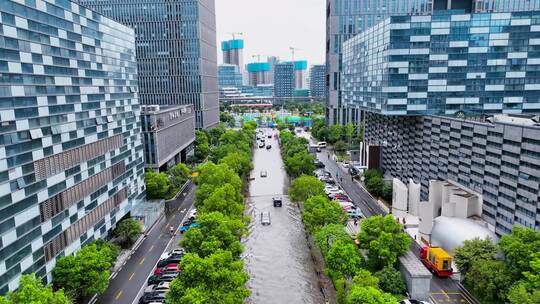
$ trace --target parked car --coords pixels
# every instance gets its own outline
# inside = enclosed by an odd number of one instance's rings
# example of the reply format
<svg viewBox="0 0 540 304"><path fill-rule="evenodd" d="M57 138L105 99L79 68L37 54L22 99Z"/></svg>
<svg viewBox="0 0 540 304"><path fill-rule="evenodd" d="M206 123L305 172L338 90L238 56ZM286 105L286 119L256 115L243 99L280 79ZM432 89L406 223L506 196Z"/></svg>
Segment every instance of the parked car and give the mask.
<svg viewBox="0 0 540 304"><path fill-rule="evenodd" d="M342 190L338 190L340 191L333 192L326 195L331 199L334 199L335 197L340 195L344 195L344 192Z"/></svg>
<svg viewBox="0 0 540 304"><path fill-rule="evenodd" d="M321 148L325 148L327 147L327 143L323 141L319 142L316 144Z"/></svg>
<svg viewBox="0 0 540 304"><path fill-rule="evenodd" d="M264 170L260 172L260 176L264 178L267 177L267 171Z"/></svg>
<svg viewBox="0 0 540 304"><path fill-rule="evenodd" d="M348 172L353 176L355 176L359 174L359 172L355 167L351 166L348 168Z"/></svg>
<svg viewBox="0 0 540 304"><path fill-rule="evenodd" d="M148 304L154 302L159 302L163 303L165 300L165 292L157 291L154 291L150 292L144 293L142 297L140 298L138 303L141 304Z"/></svg>
<svg viewBox="0 0 540 304"><path fill-rule="evenodd" d="M189 220L185 221L180 229L180 233L182 234L192 228L200 227L199 226L195 221L194 219L187 219Z"/></svg>
<svg viewBox="0 0 540 304"><path fill-rule="evenodd" d="M316 168L325 168L325 167L324 163L319 160L314 160L314 164Z"/></svg>
<svg viewBox="0 0 540 304"><path fill-rule="evenodd" d="M411 299L406 299L401 301L400 300L399 304L429 304L429 302L417 300Z"/></svg>
<svg viewBox="0 0 540 304"><path fill-rule="evenodd" d="M273 202L273 206L276 207L282 207L282 198L280 197L273 197L272 200Z"/></svg>
<svg viewBox="0 0 540 304"><path fill-rule="evenodd" d="M331 177L324 177L320 179L321 181L327 185L336 185L336 184L335 180Z"/></svg>
<svg viewBox="0 0 540 304"><path fill-rule="evenodd" d="M168 282L164 281L157 284L148 286L145 290L145 292L156 291L160 291L165 292L169 290L170 288L170 282Z"/></svg>
<svg viewBox="0 0 540 304"><path fill-rule="evenodd" d="M161 259L158 262L157 267L163 267L167 265L174 264L179 264L184 254L180 255L174 254L176 255L172 255L167 258Z"/></svg>
<svg viewBox="0 0 540 304"><path fill-rule="evenodd" d="M346 162L342 162L342 166L346 169L350 168L349 167L349 163L345 161Z"/></svg>
<svg viewBox="0 0 540 304"><path fill-rule="evenodd" d="M154 270L154 274L157 275L167 273L179 272L179 269L178 264L176 264L170 263L172 264L168 264L162 267L158 267Z"/></svg>
<svg viewBox="0 0 540 304"><path fill-rule="evenodd" d="M186 251L182 248L177 248L170 251L166 252L161 255L160 259L167 259L171 257L178 256L183 256L185 252Z"/></svg>
<svg viewBox="0 0 540 304"><path fill-rule="evenodd" d="M189 212L188 217L190 220L191 218L195 219L197 215L197 209L195 208L193 209Z"/></svg>
<svg viewBox="0 0 540 304"><path fill-rule="evenodd" d="M159 275L154 275L150 276L147 283L149 284L147 285L153 285L158 284L161 282L170 282L179 275L177 274L179 273L167 273Z"/></svg>
<svg viewBox="0 0 540 304"><path fill-rule="evenodd" d="M265 211L263 212L261 212L261 224L264 225L269 225L271 224L270 213L271 212Z"/></svg>

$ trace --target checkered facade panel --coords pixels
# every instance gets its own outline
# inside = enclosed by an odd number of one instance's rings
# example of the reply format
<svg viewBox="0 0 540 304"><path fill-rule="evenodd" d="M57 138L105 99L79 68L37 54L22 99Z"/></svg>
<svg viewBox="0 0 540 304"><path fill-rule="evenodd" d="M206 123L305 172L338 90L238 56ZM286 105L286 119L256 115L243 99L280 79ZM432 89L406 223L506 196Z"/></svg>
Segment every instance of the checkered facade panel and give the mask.
<svg viewBox="0 0 540 304"><path fill-rule="evenodd" d="M85 243L105 235L144 193L143 176L144 165L141 137L140 109L137 90L137 74L135 58L135 37L132 29L104 17L93 11L66 0L32 0L26 1L4 0L0 6L0 294L17 287L19 274L34 272L50 281L50 273L58 256L72 254Z"/></svg>
<svg viewBox="0 0 540 304"><path fill-rule="evenodd" d="M540 11L509 13L449 14L437 14L430 16L404 16L392 17L344 43L342 86L343 102L353 104L369 111L392 115L453 115L463 113L540 113Z"/></svg>
<svg viewBox="0 0 540 304"><path fill-rule="evenodd" d="M487 123L437 116L392 116L366 112L366 140L371 144L381 146L381 166L389 174L407 183L411 178L421 184L421 200L428 200L429 180L451 180L483 195L483 218L495 228L496 233L500 235L508 233L515 224L538 230L540 226L540 127L501 123Z"/></svg>

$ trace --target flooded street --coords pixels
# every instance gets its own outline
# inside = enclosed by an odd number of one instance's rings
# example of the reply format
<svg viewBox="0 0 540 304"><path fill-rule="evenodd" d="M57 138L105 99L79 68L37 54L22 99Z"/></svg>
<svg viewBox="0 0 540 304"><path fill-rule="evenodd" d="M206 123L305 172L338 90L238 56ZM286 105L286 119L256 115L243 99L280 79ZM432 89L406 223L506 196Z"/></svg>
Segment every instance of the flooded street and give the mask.
<svg viewBox="0 0 540 304"><path fill-rule="evenodd" d="M289 201L286 185L287 177L284 170L277 139L265 137L266 143L273 147L269 150L262 148L256 148L254 155L254 169L251 176L256 178L250 182L249 194L246 198L246 212L252 219L249 229L249 234L244 241L245 247L243 258L250 276L248 287L252 293L247 303L259 304L312 303L325 303L318 286L318 281L307 244L299 210L296 205ZM271 224L266 226L261 225L261 214L264 210L270 212ZM272 198L276 196L283 197L283 207L273 207ZM270 129L264 129L265 135L277 132ZM267 177L261 177L261 171L267 171Z"/></svg>

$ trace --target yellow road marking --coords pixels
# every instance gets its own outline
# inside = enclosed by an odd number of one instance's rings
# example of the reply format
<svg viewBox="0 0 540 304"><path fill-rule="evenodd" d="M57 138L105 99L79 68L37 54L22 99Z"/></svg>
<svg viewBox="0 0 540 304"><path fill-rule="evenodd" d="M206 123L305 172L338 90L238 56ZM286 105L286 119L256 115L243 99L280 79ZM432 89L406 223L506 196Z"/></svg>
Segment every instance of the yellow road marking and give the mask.
<svg viewBox="0 0 540 304"><path fill-rule="evenodd" d="M141 259L139 264L142 265L144 262L145 258L143 258Z"/></svg>
<svg viewBox="0 0 540 304"><path fill-rule="evenodd" d="M122 293L122 290L120 290L115 297L116 301L117 300L121 297Z"/></svg>
<svg viewBox="0 0 540 304"><path fill-rule="evenodd" d="M131 281L134 275L134 273L132 273L128 280Z"/></svg>
<svg viewBox="0 0 540 304"><path fill-rule="evenodd" d="M149 251L153 251L152 250L154 247L154 245L152 245L149 250Z"/></svg>
<svg viewBox="0 0 540 304"><path fill-rule="evenodd" d="M159 240L162 236L162 235L161 233L158 237Z"/></svg>

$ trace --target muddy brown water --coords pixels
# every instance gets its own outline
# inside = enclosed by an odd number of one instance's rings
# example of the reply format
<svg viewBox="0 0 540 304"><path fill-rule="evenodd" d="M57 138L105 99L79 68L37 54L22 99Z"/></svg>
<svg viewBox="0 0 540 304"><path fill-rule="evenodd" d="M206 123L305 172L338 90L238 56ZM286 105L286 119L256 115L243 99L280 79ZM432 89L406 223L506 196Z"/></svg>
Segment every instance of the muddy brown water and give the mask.
<svg viewBox="0 0 540 304"><path fill-rule="evenodd" d="M272 149L256 148L254 155L254 169L250 175L256 178L250 182L249 193L246 197L246 214L250 216L252 220L249 226L249 233L244 240L245 249L243 256L246 268L250 276L248 283L251 295L246 302L256 304L277 304L324 303L323 296L319 288L317 276L307 243L299 209L296 204L291 203L287 195L287 188L288 182L281 157L278 142L273 136L270 140L265 136L266 144L271 144ZM261 225L261 214L264 210L270 212L271 224L266 226ZM283 197L283 207L273 207L272 198L276 196ZM268 129L263 129L265 133L273 135L275 131ZM267 177L261 177L261 171L267 171Z"/></svg>

